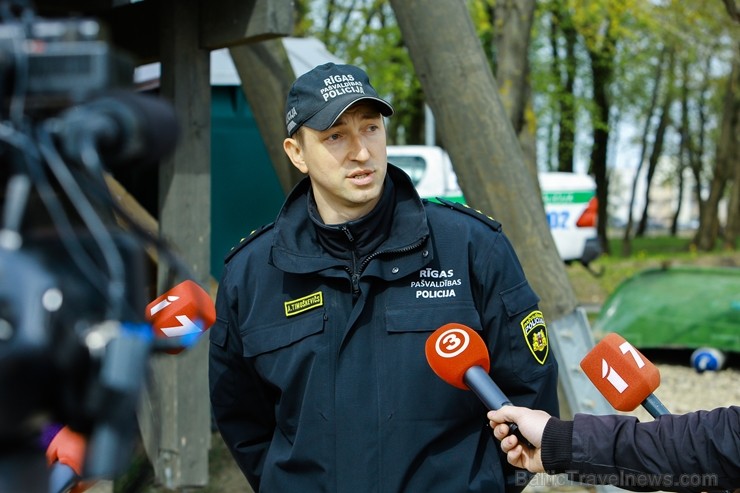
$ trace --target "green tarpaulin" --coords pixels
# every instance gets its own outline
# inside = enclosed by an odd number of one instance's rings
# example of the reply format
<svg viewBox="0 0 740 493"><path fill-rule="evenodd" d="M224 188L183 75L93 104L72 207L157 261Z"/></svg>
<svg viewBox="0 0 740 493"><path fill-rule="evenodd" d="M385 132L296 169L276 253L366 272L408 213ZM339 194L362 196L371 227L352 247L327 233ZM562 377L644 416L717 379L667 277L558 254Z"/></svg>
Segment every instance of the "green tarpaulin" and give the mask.
<svg viewBox="0 0 740 493"><path fill-rule="evenodd" d="M672 267L663 269L647 270L623 282L605 302L592 326L597 338L609 332L616 332L639 348L685 348L712 347L725 352L740 352L740 268L710 268Z"/></svg>

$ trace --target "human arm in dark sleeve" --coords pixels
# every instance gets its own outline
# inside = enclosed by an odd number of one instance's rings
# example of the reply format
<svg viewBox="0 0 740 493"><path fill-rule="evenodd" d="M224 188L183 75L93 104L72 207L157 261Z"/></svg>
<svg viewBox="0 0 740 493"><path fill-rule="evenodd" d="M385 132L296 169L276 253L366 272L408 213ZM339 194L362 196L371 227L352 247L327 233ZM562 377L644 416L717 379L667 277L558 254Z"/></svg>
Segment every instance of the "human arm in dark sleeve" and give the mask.
<svg viewBox="0 0 740 493"><path fill-rule="evenodd" d="M552 473L567 472L576 480L588 483L601 484L609 483L630 490L701 491L737 488L740 484L740 406L676 415L666 415L650 422L641 423L634 417L617 415L601 416L577 414L572 424L554 419L549 420L542 437L542 460L545 470ZM571 428L571 448L567 446L568 428Z"/></svg>
<svg viewBox="0 0 740 493"><path fill-rule="evenodd" d="M507 238L500 233L487 251L490 257L481 264L494 267L494 272L484 268L481 273L490 276L488 282L497 288L492 291L481 290L489 294L482 308L487 325L487 344L491 353L491 376L514 405L543 410L554 416L558 416L559 406L557 391L558 366L554 356L551 352L545 319L538 306L539 298L526 279L516 254ZM515 493L523 489L528 481L522 471L513 468L502 455L502 461L506 478L506 493ZM486 282L480 276L482 287Z"/></svg>

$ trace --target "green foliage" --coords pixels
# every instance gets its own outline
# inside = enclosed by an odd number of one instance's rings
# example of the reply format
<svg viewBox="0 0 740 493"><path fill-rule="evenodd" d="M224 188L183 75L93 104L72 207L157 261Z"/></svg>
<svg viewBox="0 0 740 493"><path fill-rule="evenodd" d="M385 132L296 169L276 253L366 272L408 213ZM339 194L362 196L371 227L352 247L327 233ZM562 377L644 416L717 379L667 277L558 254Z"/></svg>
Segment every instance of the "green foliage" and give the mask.
<svg viewBox="0 0 740 493"><path fill-rule="evenodd" d="M699 149L698 140L704 138L702 161L711 166L719 118L722 114L725 83L729 73L729 60L740 39L740 33L727 14L719 0L655 0L538 0L528 67L533 99L527 122L537 125L538 159L541 169L554 164L560 129L572 130L576 136L574 153L577 159L590 155L594 130L609 130L624 120L641 129L648 108L658 55L664 48L676 52L676 67L688 66L689 82L690 131L693 149ZM393 104L397 112L389 124L389 143L422 143L424 135L424 97L393 12L389 0L295 0L294 7L296 15L295 35L318 37L338 57L366 68L379 92ZM491 65L495 66L495 42L500 20L495 17L498 0L466 0L472 20ZM607 78L603 83L610 108L611 121L600 121L594 103L591 63L608 64ZM565 90L566 61L573 63L576 81L573 94ZM564 56L565 35L571 28L576 32L575 45L567 60ZM676 131L670 128L665 153L675 153ZM622 162L621 149L610 149L611 161ZM676 75L674 87L665 88L674 92L684 80Z"/></svg>
<svg viewBox="0 0 740 493"><path fill-rule="evenodd" d="M487 59L491 62L492 68L494 65L495 58L494 47L494 39L495 31L497 26L494 26L494 11L496 4L496 0L468 0L468 5L472 21L482 45Z"/></svg>
<svg viewBox="0 0 740 493"><path fill-rule="evenodd" d="M331 52L347 62L363 67L368 73L374 86L382 96L389 100L394 107L396 113L390 123L389 136L391 143L421 143L419 135L410 135L410 129L421 127L424 113L423 100L420 83L417 78L390 4L387 0L336 0L329 2L309 2L308 16L313 20L307 24L306 36L315 36L323 42Z"/></svg>

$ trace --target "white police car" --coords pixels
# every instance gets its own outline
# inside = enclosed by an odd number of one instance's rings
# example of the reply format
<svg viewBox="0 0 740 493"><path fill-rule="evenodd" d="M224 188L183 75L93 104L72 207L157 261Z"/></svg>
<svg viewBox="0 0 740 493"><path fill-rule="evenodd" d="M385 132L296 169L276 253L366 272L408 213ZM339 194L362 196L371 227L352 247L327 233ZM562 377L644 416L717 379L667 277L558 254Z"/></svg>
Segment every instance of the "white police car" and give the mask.
<svg viewBox="0 0 740 493"><path fill-rule="evenodd" d="M601 251L597 236L596 225L597 217L596 186L594 181L590 176L583 174L559 172L540 172L539 178L545 209L553 238L561 258L567 263L577 261L586 266L600 255ZM388 146L388 161L403 169L411 178L421 197L428 198L443 197L453 201L464 202L464 198L457 181L450 159L445 150L437 146Z"/></svg>

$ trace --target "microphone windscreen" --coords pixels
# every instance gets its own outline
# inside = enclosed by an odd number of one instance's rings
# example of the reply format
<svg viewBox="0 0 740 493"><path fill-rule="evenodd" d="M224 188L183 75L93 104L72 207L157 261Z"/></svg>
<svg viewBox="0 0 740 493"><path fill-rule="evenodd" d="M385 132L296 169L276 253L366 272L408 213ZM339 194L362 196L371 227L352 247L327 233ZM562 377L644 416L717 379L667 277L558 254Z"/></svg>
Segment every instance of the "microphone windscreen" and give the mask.
<svg viewBox="0 0 740 493"><path fill-rule="evenodd" d="M586 375L601 393L616 410L627 412L635 409L660 385L660 374L658 369L641 353L622 337L615 333L609 333L582 359L580 365Z"/></svg>
<svg viewBox="0 0 740 493"><path fill-rule="evenodd" d="M195 330L195 322L200 324L199 331L207 330L216 320L215 306L209 294L200 286L192 280L185 280L151 302L146 307L146 318L153 324L156 337L175 337L187 332L189 327Z"/></svg>
<svg viewBox="0 0 740 493"><path fill-rule="evenodd" d="M481 366L487 373L490 368L490 358L485 343L479 334L469 327L458 323L449 323L439 328L427 338L425 348L426 358L433 371L443 380L449 384L464 390L470 390L464 382L464 377L467 370L474 366Z"/></svg>

